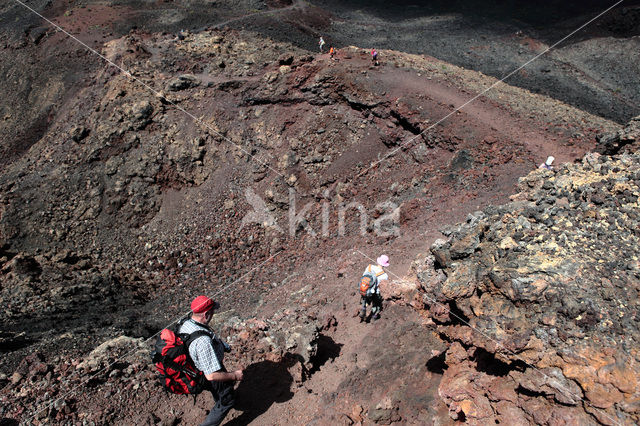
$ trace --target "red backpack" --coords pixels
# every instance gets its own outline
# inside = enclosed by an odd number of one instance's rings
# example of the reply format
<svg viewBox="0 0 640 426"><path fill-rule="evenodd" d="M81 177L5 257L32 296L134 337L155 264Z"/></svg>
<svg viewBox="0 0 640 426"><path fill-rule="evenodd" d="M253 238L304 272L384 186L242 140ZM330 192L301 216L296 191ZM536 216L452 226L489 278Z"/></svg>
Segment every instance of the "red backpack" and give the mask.
<svg viewBox="0 0 640 426"><path fill-rule="evenodd" d="M204 373L196 368L189 354L189 346L195 339L204 335L211 336L208 332L201 330L196 331L190 334L178 332L184 321L180 321L177 325L162 330L156 342L155 347L151 354L151 358L160 374L160 377L164 387L170 392L178 394L197 394L203 391L207 383Z"/></svg>

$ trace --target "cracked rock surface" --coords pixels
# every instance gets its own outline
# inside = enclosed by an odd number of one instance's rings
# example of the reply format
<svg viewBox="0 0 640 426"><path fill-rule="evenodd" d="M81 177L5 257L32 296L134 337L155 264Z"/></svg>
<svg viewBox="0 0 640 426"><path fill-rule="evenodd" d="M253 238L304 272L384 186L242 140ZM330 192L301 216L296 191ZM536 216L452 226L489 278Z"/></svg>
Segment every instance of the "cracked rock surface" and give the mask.
<svg viewBox="0 0 640 426"><path fill-rule="evenodd" d="M520 180L519 190L510 203L469 214L466 222L445 229L448 240L439 240L431 248L432 256L418 261L424 267L416 274L422 285L423 300L442 336L452 342L443 357L447 366L438 393L446 401L452 418L479 424L496 421L505 424L551 424L562 420L582 424L636 424L640 418L640 351L639 313L640 303L640 153L626 152L610 156L589 153L579 162L564 165L556 170L536 170ZM635 125L635 118L621 134L630 134Z"/></svg>

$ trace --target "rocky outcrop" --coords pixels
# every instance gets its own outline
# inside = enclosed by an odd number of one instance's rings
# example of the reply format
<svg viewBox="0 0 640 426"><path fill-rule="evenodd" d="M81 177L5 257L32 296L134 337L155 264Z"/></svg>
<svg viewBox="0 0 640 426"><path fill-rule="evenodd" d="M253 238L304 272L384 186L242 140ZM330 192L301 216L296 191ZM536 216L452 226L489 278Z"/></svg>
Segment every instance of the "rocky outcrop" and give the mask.
<svg viewBox="0 0 640 426"><path fill-rule="evenodd" d="M419 258L414 267L423 291L422 301L436 324L441 335L451 342L449 349L438 356L448 365L438 392L449 408L451 417L474 424L554 424L561 422L580 424L634 424L640 420L640 365L638 317L640 282L640 153L610 157L588 153L580 163L566 165L556 171L536 170L520 180L519 191L508 205L487 208L469 216L466 222L445 230L448 240L438 240L431 248L432 255Z"/></svg>
<svg viewBox="0 0 640 426"><path fill-rule="evenodd" d="M200 80L196 76L189 74L184 74L170 80L167 84L167 91L179 91L195 87L200 85Z"/></svg>
<svg viewBox="0 0 640 426"><path fill-rule="evenodd" d="M61 422L88 418L98 424L114 423L113 413L108 409L109 399L124 391L131 396L142 391L157 393L159 398L166 397L149 356L152 342L122 335L105 341L81 358L73 358L62 352L52 360L47 360L41 353L25 356L11 376L0 375L0 399L4 407L0 408L0 416L8 415L12 417L20 413L28 418ZM299 386L312 374L321 334L327 327L314 317L297 310L287 310L283 309L270 318L257 318L242 320L235 316L214 319L213 328L230 343L232 351L229 357L234 365L248 367L252 373L263 373L267 375L264 380L272 380L273 371L282 369L281 376L287 378L289 383L278 384L288 389L291 384ZM102 411L92 411L76 396L76 389L83 386L99 386L105 390L91 399L106 408ZM258 377L248 377L250 381L263 380ZM4 339L8 333L2 332L0 339ZM58 338L69 339L70 335L63 335Z"/></svg>
<svg viewBox="0 0 640 426"><path fill-rule="evenodd" d="M128 333L134 324L123 318L117 319L123 312L133 312L145 297L146 291L130 283L136 282L136 273L113 267L98 266L95 258L84 256L69 250L61 250L57 252L48 252L33 256L23 252L18 253L4 252L0 257L0 298L3 302L3 319L8 326L0 337L7 352L20 350L24 353L31 353L25 348L37 341L42 351L53 351L60 346L76 346L70 342L84 332L91 334L93 340L110 333L104 329L114 325L120 332ZM21 357L17 357L3 362L8 366L15 365ZM55 324L59 331L52 333L51 324ZM87 341L86 346L91 347L94 343ZM96 323L104 326L96 329Z"/></svg>
<svg viewBox="0 0 640 426"><path fill-rule="evenodd" d="M304 313L302 309L282 309L270 318L260 319L253 319L242 321L236 316L226 320L222 326L222 334L230 336L229 342L234 350L236 358L240 358L244 365L264 359L275 362L281 362L285 359L290 360L288 366L295 383L300 384L310 375L314 367L313 363L318 351L318 344L322 327L314 316Z"/></svg>
<svg viewBox="0 0 640 426"><path fill-rule="evenodd" d="M639 144L634 142L638 141L640 138L640 116L636 116L627 125L626 127L615 132L599 136L597 139L598 144L596 150L599 154L611 155L619 153L622 151L637 151Z"/></svg>

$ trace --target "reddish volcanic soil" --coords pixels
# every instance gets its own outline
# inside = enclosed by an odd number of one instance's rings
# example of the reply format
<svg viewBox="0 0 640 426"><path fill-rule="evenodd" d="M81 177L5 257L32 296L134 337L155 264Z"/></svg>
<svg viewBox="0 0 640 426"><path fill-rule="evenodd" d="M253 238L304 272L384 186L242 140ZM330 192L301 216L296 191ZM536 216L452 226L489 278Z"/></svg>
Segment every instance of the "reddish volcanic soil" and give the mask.
<svg viewBox="0 0 640 426"><path fill-rule="evenodd" d="M200 33L156 34L136 30L118 39L118 25L140 17L133 6L90 5L68 9L59 2L46 15L93 47L112 40L101 52L153 88L154 93L89 55L52 30L24 51L66 50L55 62L77 55L59 75L60 87L28 111L43 125L23 138L7 139L0 148L7 154L2 171L0 262L6 301L25 300L8 307L1 337L11 350L2 353L2 422L25 421L77 424L197 424L211 405L210 395L191 398L166 394L157 384L145 354L108 358L107 373L81 375L75 368L99 343L124 335L143 339L147 346L167 321L180 315L197 292L218 298L223 308L212 326L233 341L226 368L245 368L245 380L238 385L238 410L231 411L226 424L453 424L437 390L444 366L433 359L447 347L430 320L404 300L387 296L381 320L368 324L359 322L356 282L365 266L382 253L390 255L392 281L400 285L418 254L427 252L444 227L461 221L479 208L508 201L519 179L552 154L558 165L574 161L595 147L597 135L621 126L549 98L501 84L466 105L497 80L432 58L381 49L379 66L371 66L367 49L342 47L334 59L236 30L206 30ZM304 32L328 27L329 14L300 3L268 2ZM288 327L314 328L316 351L308 361L299 361L301 346L265 342L269 332L291 332ZM261 198L283 233L255 221L243 226L242 219L256 207L246 195L248 188ZM338 211L347 203L359 204L368 214L367 230L360 234L356 209L348 210L345 233L339 232ZM289 235L289 188L294 188L298 213L308 206L298 232ZM393 213L395 232L379 233L374 220ZM15 116L0 133L18 135ZM35 351L44 353L42 360L21 360ZM65 403L52 409L47 402L61 396ZM236 19L228 10L216 22ZM326 208L330 218L323 230L322 215ZM69 338L51 340L51 330ZM42 112L53 111L44 122ZM39 374L32 366L45 365ZM391 208L376 206L389 201Z"/></svg>

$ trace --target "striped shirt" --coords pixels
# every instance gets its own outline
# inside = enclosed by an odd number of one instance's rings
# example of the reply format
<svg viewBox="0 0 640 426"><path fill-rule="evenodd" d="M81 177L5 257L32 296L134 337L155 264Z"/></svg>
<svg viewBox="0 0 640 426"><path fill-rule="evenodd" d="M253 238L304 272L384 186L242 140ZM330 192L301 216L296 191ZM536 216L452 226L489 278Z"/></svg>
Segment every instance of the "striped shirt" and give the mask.
<svg viewBox="0 0 640 426"><path fill-rule="evenodd" d="M367 266L363 275L370 272L376 276L375 288L374 292L380 296L379 282L383 280L388 280L388 275L381 266L371 264Z"/></svg>
<svg viewBox="0 0 640 426"><path fill-rule="evenodd" d="M207 327L198 323L191 318L183 323L179 330L179 333L192 333L199 330L203 330L211 333L211 337L207 336L201 336L195 339L189 347L189 353L197 369L201 371L205 374L210 374L219 371L223 369L223 363L225 344Z"/></svg>

